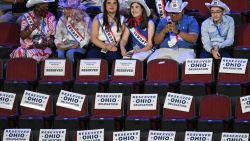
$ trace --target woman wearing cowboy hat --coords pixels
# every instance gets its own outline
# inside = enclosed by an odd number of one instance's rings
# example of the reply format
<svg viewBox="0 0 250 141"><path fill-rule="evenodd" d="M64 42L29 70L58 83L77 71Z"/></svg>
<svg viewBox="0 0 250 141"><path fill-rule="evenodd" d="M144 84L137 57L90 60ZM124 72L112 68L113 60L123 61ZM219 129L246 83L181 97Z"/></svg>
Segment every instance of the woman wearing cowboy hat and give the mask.
<svg viewBox="0 0 250 141"><path fill-rule="evenodd" d="M93 46L89 48L87 56L89 58L101 58L105 59L109 62L109 66L111 69L112 62L116 59L122 58L121 57L118 45L119 46L120 39L124 29L124 23L123 25L125 18L119 14L119 1L117 0L104 0L103 5L103 13L98 14L93 20L91 36L91 40L94 45Z"/></svg>
<svg viewBox="0 0 250 141"><path fill-rule="evenodd" d="M56 29L55 42L57 49L58 58L65 58L65 52L66 54L67 59L68 59L73 62L75 61L74 59L74 55L75 53L79 53L83 55L86 51L86 48L84 48L88 45L90 38L91 20L90 18L84 10L85 10L85 6L81 4L80 5L80 0L67 0L67 1L64 5L64 14L59 20Z"/></svg>
<svg viewBox="0 0 250 141"><path fill-rule="evenodd" d="M151 20L147 20L150 15L150 10L144 1L145 0L131 0L128 2L130 6L130 11L129 16L127 22L127 27L124 32L120 43L121 53L123 57L127 57L128 53L125 48L126 45L130 34L132 35L132 40L131 44L133 48L132 49L132 50L128 52L133 54L132 57L133 59L137 59L142 61L146 59L152 52L151 49L153 47L153 43L154 27L155 29L154 22Z"/></svg>
<svg viewBox="0 0 250 141"><path fill-rule="evenodd" d="M204 50L201 53L200 57L203 58L208 58L212 57L215 59L219 59L222 57L231 57L231 55L230 50L231 50L230 46L232 46L234 41L234 35L235 29L234 22L233 18L227 15L224 14L229 13L230 10L228 6L224 3L219 0L213 0L211 4L209 3L205 3L205 4L208 8L210 10L211 16L202 23L201 29L202 41Z"/></svg>
<svg viewBox="0 0 250 141"><path fill-rule="evenodd" d="M191 58L191 59L196 57L196 55L193 47L196 43L199 33L199 26L196 20L191 16L185 15L184 13L184 9L188 4L188 2L182 2L182 0L172 0L171 2L167 2L165 9L168 12L169 16L165 18L161 19L157 27L155 36L154 38L155 44L160 46L160 49L158 49L149 57L148 61L150 61L159 58L164 58L176 60L179 63L183 63L187 58Z"/></svg>
<svg viewBox="0 0 250 141"><path fill-rule="evenodd" d="M21 25L20 42L21 46L12 52L10 55L11 58L32 58L38 61L44 60L49 57L52 53L51 49L49 48L53 45L54 39L56 22L55 17L52 13L48 12L48 3L50 2L54 2L54 0L28 0L27 4L26 5L27 8L33 8L33 10L28 12L29 13L25 13L22 19Z"/></svg>

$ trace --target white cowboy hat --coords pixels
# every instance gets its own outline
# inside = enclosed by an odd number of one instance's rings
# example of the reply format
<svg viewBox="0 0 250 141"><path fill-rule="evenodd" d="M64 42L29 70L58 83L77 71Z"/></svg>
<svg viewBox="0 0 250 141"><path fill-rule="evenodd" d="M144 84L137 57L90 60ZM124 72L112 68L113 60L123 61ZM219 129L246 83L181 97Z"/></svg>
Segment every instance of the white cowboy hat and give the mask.
<svg viewBox="0 0 250 141"><path fill-rule="evenodd" d="M149 15L150 17L151 12L149 8L145 2L144 0L129 0L128 3L128 4L130 7L132 3L138 3L142 5L146 11L148 17Z"/></svg>
<svg viewBox="0 0 250 141"><path fill-rule="evenodd" d="M225 14L230 12L230 8L224 3L219 0L213 0L210 5L210 3L205 3L205 6L209 8L207 9L211 9L211 7L219 7L225 10L224 11Z"/></svg>
<svg viewBox="0 0 250 141"><path fill-rule="evenodd" d="M44 3L55 2L55 0L28 0L26 4L26 7L29 8L37 4Z"/></svg>
<svg viewBox="0 0 250 141"><path fill-rule="evenodd" d="M66 8L72 8L77 9L86 10L86 7L83 3L82 5L80 0L67 0L66 2L60 3L60 6Z"/></svg>
<svg viewBox="0 0 250 141"><path fill-rule="evenodd" d="M181 0L173 0L170 2L168 1L166 5L165 10L168 12L174 12L178 13L182 12L184 8L188 5L188 2L184 2Z"/></svg>

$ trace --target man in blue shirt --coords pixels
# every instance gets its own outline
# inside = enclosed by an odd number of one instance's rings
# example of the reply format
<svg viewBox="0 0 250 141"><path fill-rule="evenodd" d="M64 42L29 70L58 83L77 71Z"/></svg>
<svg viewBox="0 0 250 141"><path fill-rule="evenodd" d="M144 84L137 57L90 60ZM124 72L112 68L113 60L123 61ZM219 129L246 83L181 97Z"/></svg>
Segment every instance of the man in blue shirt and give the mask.
<svg viewBox="0 0 250 141"><path fill-rule="evenodd" d="M219 0L213 0L211 4L209 3L205 3L205 4L208 8L210 10L211 16L202 23L201 29L202 41L204 50L201 53L200 57L203 58L209 58L213 57L215 59L219 59L222 57L231 57L231 55L230 50L233 49L229 47L233 45L234 39L234 35L235 29L234 22L233 18L227 15L224 14L229 13L230 10L228 6L224 3Z"/></svg>
<svg viewBox="0 0 250 141"><path fill-rule="evenodd" d="M195 58L195 53L193 47L195 44L197 40L199 33L199 26L197 22L193 17L185 15L184 13L184 9L188 4L188 2L182 2L182 0L172 0L171 2L167 2L165 9L168 12L169 16L165 18L162 19L159 23L157 27L155 36L154 40L156 45L159 45L160 49L158 49L149 57L148 61L150 61L159 58L164 58L176 60L178 63L182 63L188 58Z"/></svg>

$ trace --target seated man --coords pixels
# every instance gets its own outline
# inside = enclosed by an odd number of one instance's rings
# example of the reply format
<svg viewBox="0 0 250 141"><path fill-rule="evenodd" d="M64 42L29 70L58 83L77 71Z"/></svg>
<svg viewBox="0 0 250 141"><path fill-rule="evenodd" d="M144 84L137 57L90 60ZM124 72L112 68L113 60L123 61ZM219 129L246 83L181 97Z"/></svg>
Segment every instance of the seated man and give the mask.
<svg viewBox="0 0 250 141"><path fill-rule="evenodd" d="M160 46L160 49L158 49L149 57L148 62L154 59L163 58L171 59L175 60L179 63L183 63L187 58L195 58L195 52L193 48L197 40L199 33L199 26L197 22L193 17L185 15L184 13L184 9L188 4L188 2L182 2L182 0L172 0L172 2L167 2L165 10L169 13L169 16L165 18L161 19L161 20L158 25L156 30L155 39L154 37L155 44Z"/></svg>
<svg viewBox="0 0 250 141"><path fill-rule="evenodd" d="M204 4L210 9L211 17L210 17L203 22L201 28L202 41L204 50L201 53L200 57L203 58L209 58L213 57L215 59L219 59L222 57L231 57L231 55L230 50L231 50L230 46L232 46L234 41L234 35L235 29L234 22L233 18L225 14L229 12L230 10L227 5L222 2L219 0L213 0L211 4L207 3Z"/></svg>

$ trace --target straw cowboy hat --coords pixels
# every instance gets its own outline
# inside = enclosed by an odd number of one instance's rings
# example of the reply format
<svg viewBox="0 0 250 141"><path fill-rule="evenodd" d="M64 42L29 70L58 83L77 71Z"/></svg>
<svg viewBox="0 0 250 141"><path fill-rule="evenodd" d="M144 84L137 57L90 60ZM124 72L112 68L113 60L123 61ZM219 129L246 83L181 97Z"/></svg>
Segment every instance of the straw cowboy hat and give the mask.
<svg viewBox="0 0 250 141"><path fill-rule="evenodd" d="M29 8L37 4L44 3L55 2L55 0L28 0L26 4L26 7Z"/></svg>
<svg viewBox="0 0 250 141"><path fill-rule="evenodd" d="M138 3L142 5L146 11L148 17L149 15L150 17L151 12L149 8L145 2L144 0L129 0L128 3L129 7L132 3Z"/></svg>
<svg viewBox="0 0 250 141"><path fill-rule="evenodd" d="M166 5L165 10L168 12L174 12L178 13L182 12L184 8L188 5L188 2L184 2L181 0L172 0L172 2L170 2L168 1Z"/></svg>
<svg viewBox="0 0 250 141"><path fill-rule="evenodd" d="M79 9L86 10L86 7L83 3L82 5L80 0L68 0L65 2L60 4L60 6L64 7L65 8L70 8Z"/></svg>
<svg viewBox="0 0 250 141"><path fill-rule="evenodd" d="M224 11L225 14L230 12L230 10L228 6L224 3L219 0L213 0L210 5L210 3L205 3L205 6L209 8L207 9L211 9L211 7L219 7L225 10Z"/></svg>

